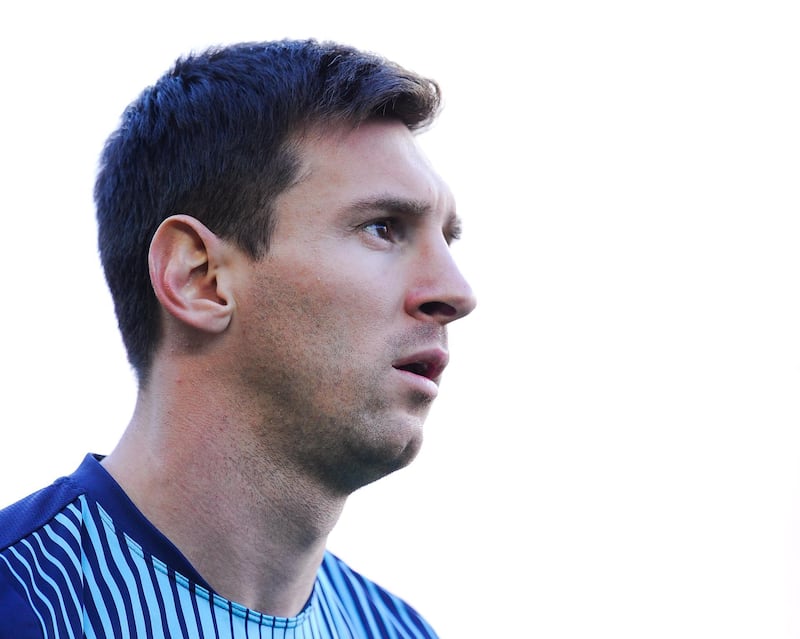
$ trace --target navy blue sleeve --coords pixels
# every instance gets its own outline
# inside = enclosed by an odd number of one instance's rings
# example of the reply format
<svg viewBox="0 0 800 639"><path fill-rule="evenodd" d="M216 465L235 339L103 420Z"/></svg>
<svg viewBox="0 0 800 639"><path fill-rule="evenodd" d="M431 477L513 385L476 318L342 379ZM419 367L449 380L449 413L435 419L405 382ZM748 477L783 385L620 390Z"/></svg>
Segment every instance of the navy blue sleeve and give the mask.
<svg viewBox="0 0 800 639"><path fill-rule="evenodd" d="M12 573L9 566L0 555L0 639L44 639L42 625L36 617L35 613L30 605L26 594L21 584Z"/></svg>
<svg viewBox="0 0 800 639"><path fill-rule="evenodd" d="M80 490L69 480L64 478L0 511L0 639L44 639L42 625L25 589L30 580L28 574L20 575L14 571L24 570L15 559L13 545L42 526L79 494Z"/></svg>

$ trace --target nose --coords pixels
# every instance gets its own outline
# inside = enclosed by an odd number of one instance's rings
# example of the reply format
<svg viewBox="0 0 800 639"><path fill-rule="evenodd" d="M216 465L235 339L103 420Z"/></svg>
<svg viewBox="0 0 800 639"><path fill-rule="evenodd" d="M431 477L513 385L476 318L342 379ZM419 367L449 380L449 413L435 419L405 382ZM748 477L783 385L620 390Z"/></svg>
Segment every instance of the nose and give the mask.
<svg viewBox="0 0 800 639"><path fill-rule="evenodd" d="M464 317L474 310L477 300L470 286L457 266L447 243L442 241L440 245L420 256L415 265L415 274L406 299L406 312L416 318L430 321L431 319L443 325Z"/></svg>

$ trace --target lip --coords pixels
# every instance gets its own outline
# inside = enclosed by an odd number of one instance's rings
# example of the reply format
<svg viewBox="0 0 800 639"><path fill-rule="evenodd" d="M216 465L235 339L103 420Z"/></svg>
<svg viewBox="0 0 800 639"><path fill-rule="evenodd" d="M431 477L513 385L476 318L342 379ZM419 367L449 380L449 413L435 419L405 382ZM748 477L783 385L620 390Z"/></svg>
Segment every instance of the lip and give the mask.
<svg viewBox="0 0 800 639"><path fill-rule="evenodd" d="M422 379L427 380L438 386L442 375L449 361L449 356L447 352L439 348L432 348L415 353L411 355L400 358L392 363L392 367L400 372Z"/></svg>

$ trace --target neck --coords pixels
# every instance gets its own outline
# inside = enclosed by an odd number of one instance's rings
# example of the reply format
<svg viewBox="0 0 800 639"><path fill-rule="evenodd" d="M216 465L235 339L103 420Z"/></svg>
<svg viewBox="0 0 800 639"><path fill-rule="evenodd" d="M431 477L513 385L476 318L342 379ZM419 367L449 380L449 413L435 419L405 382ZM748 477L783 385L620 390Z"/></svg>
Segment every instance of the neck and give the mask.
<svg viewBox="0 0 800 639"><path fill-rule="evenodd" d="M246 423L248 416L241 406L228 407L216 397L198 393L192 396L203 397L202 408L178 406L164 398L182 396L161 385L157 397L141 391L133 419L115 450L102 463L147 518L179 548L215 591L226 598L263 613L279 616L294 616L302 610L311 593L329 534L339 517L346 497L327 490L274 456L274 452L264 442L266 438L246 435L264 431L269 425Z"/></svg>

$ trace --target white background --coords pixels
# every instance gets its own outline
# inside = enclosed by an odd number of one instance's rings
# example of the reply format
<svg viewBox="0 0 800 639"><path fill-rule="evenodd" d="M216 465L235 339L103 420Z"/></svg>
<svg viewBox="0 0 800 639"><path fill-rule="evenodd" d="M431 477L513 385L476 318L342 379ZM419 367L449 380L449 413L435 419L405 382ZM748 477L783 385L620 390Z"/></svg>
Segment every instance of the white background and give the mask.
<svg viewBox="0 0 800 639"><path fill-rule="evenodd" d="M456 252L480 299L478 311L452 329L452 363L428 425L426 446L414 466L354 495L330 545L363 572L407 598L447 637L800 638L800 300L800 26L794 2L685 0L656 2L570 0L524 3L404 2L229 2L8 2L0 12L0 152L2 239L0 504L9 502L75 468L86 451L109 452L128 420L135 393L96 255L91 193L97 155L125 105L184 53L218 43L291 37L334 39L379 52L442 83L447 105L438 125L421 140L456 193L466 233Z"/></svg>

